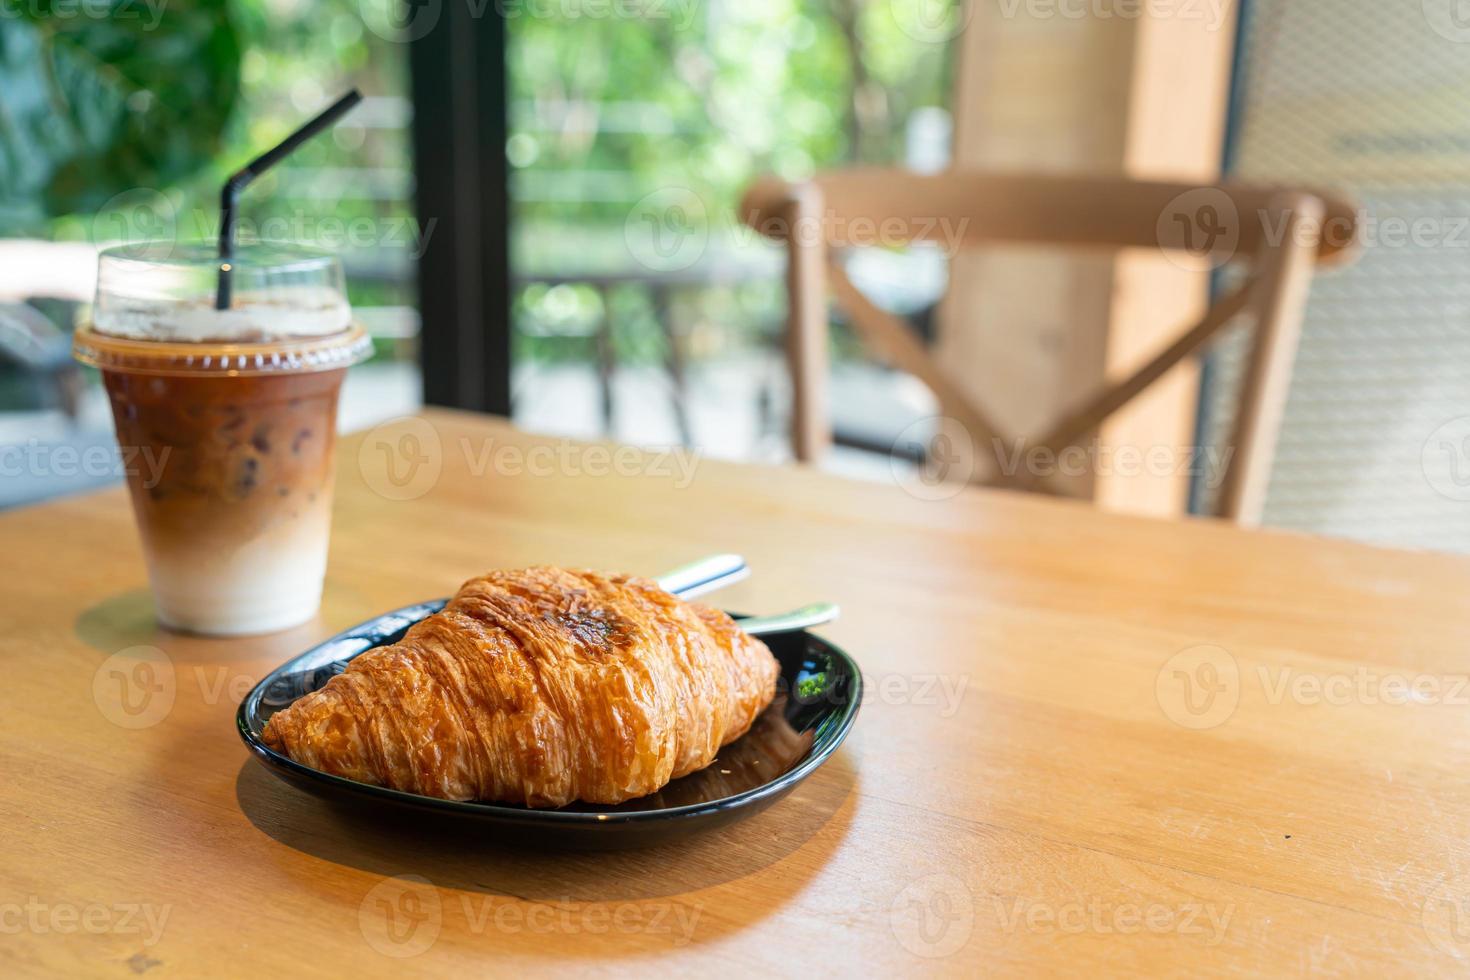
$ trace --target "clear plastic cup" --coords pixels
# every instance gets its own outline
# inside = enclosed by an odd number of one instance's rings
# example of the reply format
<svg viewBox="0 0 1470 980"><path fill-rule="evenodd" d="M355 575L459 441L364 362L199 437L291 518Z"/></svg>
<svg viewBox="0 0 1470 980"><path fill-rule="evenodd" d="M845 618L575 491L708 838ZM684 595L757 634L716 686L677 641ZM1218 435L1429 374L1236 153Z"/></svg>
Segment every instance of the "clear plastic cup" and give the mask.
<svg viewBox="0 0 1470 980"><path fill-rule="evenodd" d="M346 369L371 354L371 340L352 322L340 265L333 256L292 246L242 246L230 260L233 288L230 310L215 310L214 299L220 261L211 246L131 246L102 252L92 322L77 329L73 348L76 358L101 369L120 445L132 460L128 480L159 620L174 629L216 635L264 634L312 619L319 607L329 540L337 402Z"/></svg>

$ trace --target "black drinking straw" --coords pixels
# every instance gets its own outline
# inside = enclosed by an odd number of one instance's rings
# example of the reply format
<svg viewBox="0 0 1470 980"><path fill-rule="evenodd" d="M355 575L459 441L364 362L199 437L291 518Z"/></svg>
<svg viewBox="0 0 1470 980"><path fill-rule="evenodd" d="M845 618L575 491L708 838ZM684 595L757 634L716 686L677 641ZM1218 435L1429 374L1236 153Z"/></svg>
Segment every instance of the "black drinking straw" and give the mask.
<svg viewBox="0 0 1470 980"><path fill-rule="evenodd" d="M290 135L277 146L259 156L231 176L222 187L220 208L221 214L218 249L220 259L216 300L216 310L230 309L232 289L232 265L238 196L255 178L276 164L307 140L333 124L363 99L361 94L354 88Z"/></svg>

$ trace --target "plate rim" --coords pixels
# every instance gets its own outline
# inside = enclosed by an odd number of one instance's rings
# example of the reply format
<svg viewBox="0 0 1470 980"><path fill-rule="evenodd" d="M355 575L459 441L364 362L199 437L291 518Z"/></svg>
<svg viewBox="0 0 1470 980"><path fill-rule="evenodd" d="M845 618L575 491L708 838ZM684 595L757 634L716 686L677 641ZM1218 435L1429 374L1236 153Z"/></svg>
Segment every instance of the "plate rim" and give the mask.
<svg viewBox="0 0 1470 980"><path fill-rule="evenodd" d="M506 822L584 826L615 826L685 818L749 805L792 788L824 763L841 746L854 723L863 700L864 680L859 665L843 648L808 630L795 631L821 644L826 652L843 662L851 678L851 689L845 703L840 706L834 726L822 745L814 745L805 758L780 775L756 787L719 799L654 810L592 812L512 807L496 803L448 800L366 783L311 768L269 748L250 728L248 709L262 698L268 685L289 666L320 651L323 647L350 638L379 621L446 600L430 600L407 605L371 618L329 637L267 672L242 699L235 716L237 732L255 758L266 765L349 792L406 805L437 810L461 816L493 817ZM349 661L377 647L372 645L350 656ZM414 623L434 614L429 610Z"/></svg>

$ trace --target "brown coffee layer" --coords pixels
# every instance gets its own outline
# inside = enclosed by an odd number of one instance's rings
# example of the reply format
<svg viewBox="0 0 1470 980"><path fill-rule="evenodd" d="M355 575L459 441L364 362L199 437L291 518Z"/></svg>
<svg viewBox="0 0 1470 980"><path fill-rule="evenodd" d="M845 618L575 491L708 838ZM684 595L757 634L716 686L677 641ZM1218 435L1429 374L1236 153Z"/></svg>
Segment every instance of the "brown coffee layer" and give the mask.
<svg viewBox="0 0 1470 980"><path fill-rule="evenodd" d="M137 517L154 546L167 546L168 540L187 540L192 548L214 541L224 547L253 537L282 522L318 513L330 503L338 392L346 370L250 377L171 377L103 371L120 446L161 462L161 467L132 467L129 477Z"/></svg>

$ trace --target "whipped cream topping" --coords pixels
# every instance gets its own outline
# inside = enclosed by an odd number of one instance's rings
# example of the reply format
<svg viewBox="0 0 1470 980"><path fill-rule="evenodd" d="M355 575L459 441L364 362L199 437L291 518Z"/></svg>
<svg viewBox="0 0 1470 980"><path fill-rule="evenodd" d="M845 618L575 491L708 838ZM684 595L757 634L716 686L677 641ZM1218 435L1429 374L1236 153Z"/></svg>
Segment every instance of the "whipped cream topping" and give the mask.
<svg viewBox="0 0 1470 980"><path fill-rule="evenodd" d="M163 301L110 295L94 310L93 329L99 334L130 339L166 342L254 343L323 336L346 330L351 324L350 306L338 291L323 287L297 287L237 293L229 310L215 310L212 295L186 301Z"/></svg>

